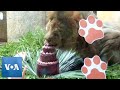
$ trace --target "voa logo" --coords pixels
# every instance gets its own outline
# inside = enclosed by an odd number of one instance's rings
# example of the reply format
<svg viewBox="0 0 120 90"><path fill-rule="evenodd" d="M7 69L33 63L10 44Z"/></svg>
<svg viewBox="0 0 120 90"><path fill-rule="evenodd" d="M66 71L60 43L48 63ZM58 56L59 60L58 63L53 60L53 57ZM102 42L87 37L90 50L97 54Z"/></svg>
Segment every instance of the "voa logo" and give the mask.
<svg viewBox="0 0 120 90"><path fill-rule="evenodd" d="M12 64L5 64L5 66L6 70L10 70L11 69L15 70L19 70L18 64L10 65Z"/></svg>
<svg viewBox="0 0 120 90"><path fill-rule="evenodd" d="M22 77L22 57L3 57L2 60L2 77Z"/></svg>

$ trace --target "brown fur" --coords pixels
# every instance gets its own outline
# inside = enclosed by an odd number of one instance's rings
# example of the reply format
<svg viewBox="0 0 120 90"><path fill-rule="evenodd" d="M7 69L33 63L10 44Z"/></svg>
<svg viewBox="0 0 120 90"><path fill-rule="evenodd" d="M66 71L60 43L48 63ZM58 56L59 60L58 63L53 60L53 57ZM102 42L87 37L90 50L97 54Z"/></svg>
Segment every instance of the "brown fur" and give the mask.
<svg viewBox="0 0 120 90"><path fill-rule="evenodd" d="M106 27L105 26L103 30L105 33L105 37L103 39L99 40L98 40L91 45L85 42L84 38L79 36L78 34L79 26L79 20L81 19L85 19L89 16L87 15L94 15L96 17L92 12L88 11L51 11L47 13L48 21L48 22L46 26L47 32L46 36L45 37L45 44L46 42L50 44L50 45L54 45L58 48L66 50L72 49L76 49L80 54L82 58L88 57L92 57L97 54L98 55L105 61L108 62L109 59L111 64L112 61L112 65L114 63L120 62L120 31L119 27L118 29ZM113 30L114 32L111 31Z"/></svg>

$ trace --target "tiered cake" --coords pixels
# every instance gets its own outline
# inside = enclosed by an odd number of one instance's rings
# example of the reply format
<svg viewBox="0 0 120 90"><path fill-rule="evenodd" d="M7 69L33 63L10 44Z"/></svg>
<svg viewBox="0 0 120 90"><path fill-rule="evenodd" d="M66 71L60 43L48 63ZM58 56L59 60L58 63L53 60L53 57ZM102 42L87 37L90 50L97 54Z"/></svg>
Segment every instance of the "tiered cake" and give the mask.
<svg viewBox="0 0 120 90"><path fill-rule="evenodd" d="M54 46L45 45L44 44L43 49L40 54L40 57L37 62L37 74L39 77L43 75L54 75L59 73L59 63L56 57L56 51Z"/></svg>

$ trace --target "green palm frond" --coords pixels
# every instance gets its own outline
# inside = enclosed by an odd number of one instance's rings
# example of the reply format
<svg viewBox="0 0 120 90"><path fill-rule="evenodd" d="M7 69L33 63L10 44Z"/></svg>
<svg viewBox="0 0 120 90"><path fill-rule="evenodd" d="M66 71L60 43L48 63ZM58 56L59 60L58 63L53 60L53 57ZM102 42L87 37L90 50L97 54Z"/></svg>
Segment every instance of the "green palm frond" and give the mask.
<svg viewBox="0 0 120 90"><path fill-rule="evenodd" d="M60 50L58 50L57 53L57 57L59 61L60 74L61 73L66 72L72 70L74 70L77 66L80 70L81 67L78 65L83 65L83 59L79 56L81 55L77 55L77 53L73 50L66 51Z"/></svg>
<svg viewBox="0 0 120 90"><path fill-rule="evenodd" d="M85 79L85 77L81 72L81 70L73 70L75 71L70 71L62 73L52 76L52 78L59 79Z"/></svg>
<svg viewBox="0 0 120 90"><path fill-rule="evenodd" d="M28 51L30 50L26 50L27 54L27 56L26 60L23 60L23 67L27 66L27 71L28 69L29 73L34 75L37 76L36 72L37 62L38 57L39 59L39 54L40 52L39 51L33 52Z"/></svg>

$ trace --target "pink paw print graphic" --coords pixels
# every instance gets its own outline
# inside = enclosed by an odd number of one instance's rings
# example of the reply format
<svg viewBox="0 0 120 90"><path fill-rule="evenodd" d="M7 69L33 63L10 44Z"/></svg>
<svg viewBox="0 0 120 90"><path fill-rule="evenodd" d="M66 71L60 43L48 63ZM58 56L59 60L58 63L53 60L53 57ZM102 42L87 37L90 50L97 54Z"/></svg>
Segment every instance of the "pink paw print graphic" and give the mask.
<svg viewBox="0 0 120 90"><path fill-rule="evenodd" d="M104 36L104 34L102 30L103 24L101 20L97 19L93 16L89 15L91 16L88 16L87 20L81 19L83 20L80 20L79 24L80 28L79 26L79 31L78 32L80 36L84 37L86 42L90 44L91 44L95 41L99 39L102 39Z"/></svg>
<svg viewBox="0 0 120 90"><path fill-rule="evenodd" d="M92 58L85 58L84 60L84 64L81 69L82 73L85 75L86 79L106 79L106 76L105 72L107 68L107 64L105 62L101 61L100 57L96 55Z"/></svg>

